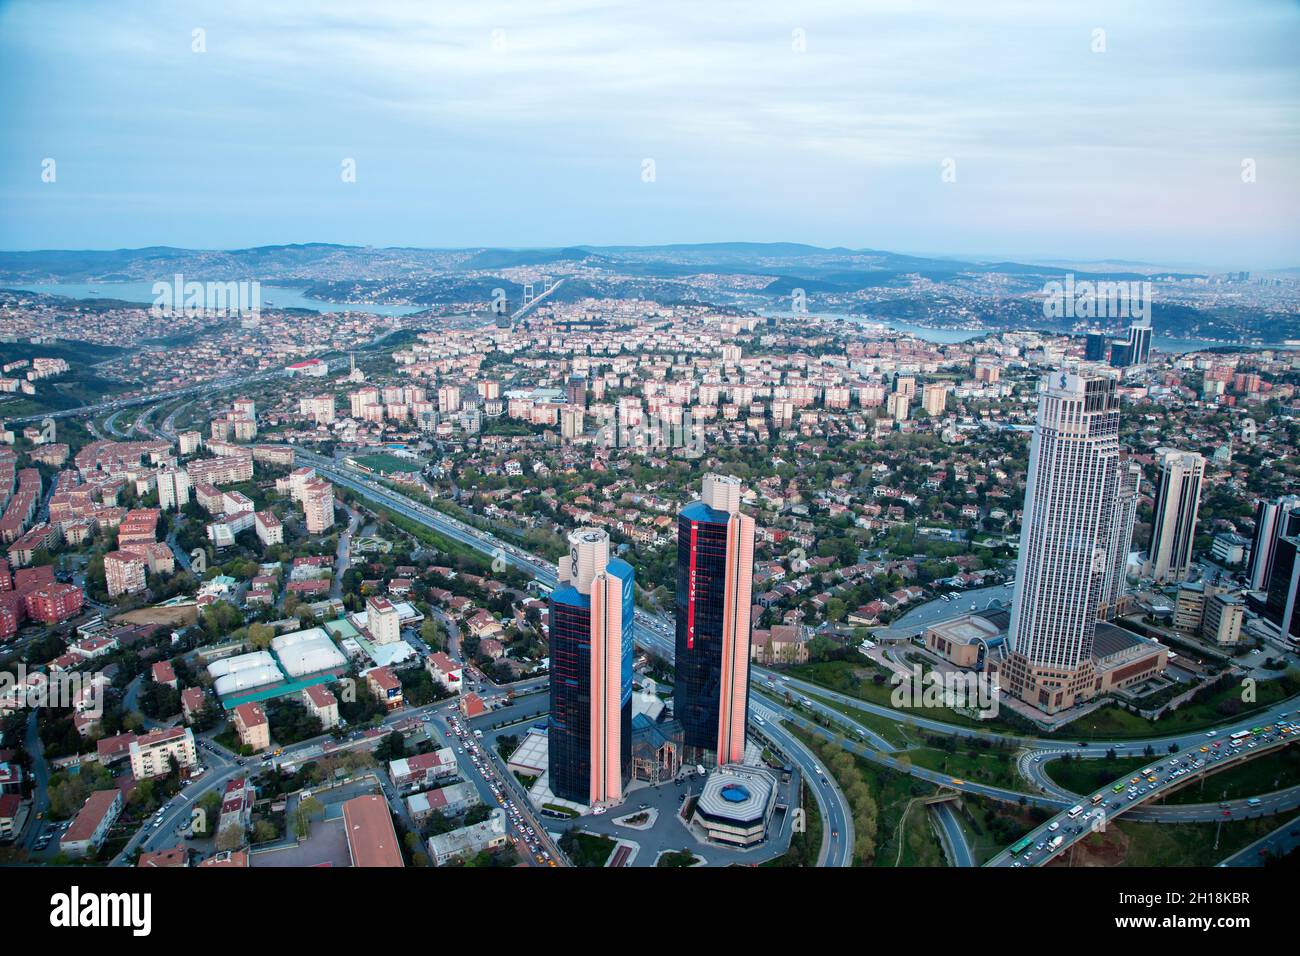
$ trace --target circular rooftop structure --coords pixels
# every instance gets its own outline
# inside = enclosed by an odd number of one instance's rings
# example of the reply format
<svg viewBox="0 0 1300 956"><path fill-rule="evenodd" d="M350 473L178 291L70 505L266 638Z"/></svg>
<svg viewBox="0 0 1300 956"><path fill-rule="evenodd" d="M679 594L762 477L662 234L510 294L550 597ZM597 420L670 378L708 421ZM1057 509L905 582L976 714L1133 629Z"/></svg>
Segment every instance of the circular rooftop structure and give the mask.
<svg viewBox="0 0 1300 956"><path fill-rule="evenodd" d="M747 827L764 823L772 811L775 801L775 785L772 776L758 768L742 767L728 767L714 772L708 777L696 804L695 813L711 824L727 827Z"/></svg>
<svg viewBox="0 0 1300 956"><path fill-rule="evenodd" d="M747 801L751 798L750 791L743 784L730 783L723 786L719 791L720 796L728 803L737 804L743 803Z"/></svg>

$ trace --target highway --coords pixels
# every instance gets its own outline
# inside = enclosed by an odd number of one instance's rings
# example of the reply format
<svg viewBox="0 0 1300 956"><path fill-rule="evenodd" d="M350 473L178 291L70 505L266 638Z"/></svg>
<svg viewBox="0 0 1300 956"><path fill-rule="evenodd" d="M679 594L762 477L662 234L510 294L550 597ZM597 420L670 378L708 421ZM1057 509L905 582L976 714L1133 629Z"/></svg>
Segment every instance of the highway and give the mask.
<svg viewBox="0 0 1300 956"><path fill-rule="evenodd" d="M1296 741L1300 731L1297 724L1289 723L1272 725L1271 732L1248 736L1246 743L1220 749L1216 758L1200 751L1153 757L1146 770L1104 786L1032 830L1027 836L1029 848L1013 854L1010 847L991 859L987 865L1005 867L1041 866L1088 836L1091 832L1140 804L1157 798L1185 785L1188 779L1209 769L1218 770L1284 747ZM1225 808L1225 818L1232 818L1232 810ZM1250 798L1258 801L1263 812L1262 798Z"/></svg>
<svg viewBox="0 0 1300 956"><path fill-rule="evenodd" d="M929 805L931 812L935 814L951 865L955 867L967 868L976 867L974 856L951 802L945 801Z"/></svg>
<svg viewBox="0 0 1300 956"><path fill-rule="evenodd" d="M1255 797L1197 803L1159 806L1138 806L1127 814L1129 819L1144 822L1211 822L1223 817L1223 810L1230 810L1235 815L1267 813L1280 813L1300 807L1300 784ZM1018 768L1022 776L1046 793L1074 805L1084 797L1060 786L1047 774L1047 767L1052 761L1062 759L1069 751L1038 753L1026 751L1018 758ZM1214 788L1208 784L1212 777L1212 771L1220 768L1221 760L1210 756L1204 773L1197 775L1204 793L1209 789L1208 796L1212 796ZM1222 754L1222 748L1213 746L1221 741L1206 740L1207 753ZM1252 798L1260 802L1251 804ZM1095 754L1091 759L1099 759Z"/></svg>
<svg viewBox="0 0 1300 956"><path fill-rule="evenodd" d="M848 867L853 865L853 849L854 839L852 819L846 803L834 781L809 749L779 723L789 716L784 709L751 696L750 704L751 718L757 716L763 719L760 732L771 738L799 767L804 780L813 794L821 815L823 836L818 861L818 866ZM804 769L810 766L814 768L811 774Z"/></svg>
<svg viewBox="0 0 1300 956"><path fill-rule="evenodd" d="M200 778L189 783L162 808L160 822L155 827L153 817L136 832L112 862L112 866L129 866L133 850L154 851L171 847L184 842L181 830L190 824L194 803L211 791L222 792L229 781L246 776L251 777L272 766L297 765L325 754L324 745L334 743L333 735L325 734L283 748L282 755L264 763L256 757L236 759L210 740L196 737L202 761L207 769ZM407 708L387 715L379 726L380 738L398 725L411 721L427 723L426 718L446 721L454 713L455 701L442 700L421 707ZM466 780L476 781L476 776L467 765L471 760L464 743L451 742L462 750L456 759ZM546 837L544 842L560 866L568 865L567 859ZM387 797L392 786L386 781L386 767L377 767L376 771ZM342 753L349 747L362 746L360 740L346 740L332 753ZM481 786L481 790L491 807L490 789ZM481 770L477 779L488 780L491 775ZM509 820L508 829L517 830L516 822ZM530 856L526 862L536 865Z"/></svg>
<svg viewBox="0 0 1300 956"><path fill-rule="evenodd" d="M1011 734L960 726L871 702L795 678L783 679L784 686L808 696L812 695L898 722L938 732L944 735L986 740L1044 752L1062 752L1062 740ZM1119 756L1144 756L1148 747L1158 753L1167 753L1172 745L1179 750L1194 749L1202 745L1207 737L1212 738L1276 721L1300 707L1300 697L1292 697L1234 722L1218 725L1214 731L1199 730L1166 736L1138 739L1089 740L1086 747L1069 748L1079 756L1098 756L1112 749ZM756 673L772 674L760 668L754 668ZM838 713L830 708L825 708L829 713Z"/></svg>
<svg viewBox="0 0 1300 956"><path fill-rule="evenodd" d="M1284 823L1273 831L1219 863L1219 867L1257 867L1262 865L1269 856L1279 857L1291 852L1300 847L1300 817L1296 817Z"/></svg>
<svg viewBox="0 0 1300 956"><path fill-rule="evenodd" d="M815 710L843 725L848 725L867 746L851 740L841 741L848 749L870 759L942 786L1006 801L1027 803L1057 810L1069 805L1070 796L1029 794L973 783L902 762L888 755L898 750L873 732L814 699L820 697L893 720L944 734L985 739L1031 749L1061 752L1061 742L961 727L875 704L796 679L783 680L782 685L774 685L774 673L755 666L753 675L775 688L796 690L809 698ZM547 586L555 586L555 568L548 562L391 490L332 460L298 448L297 455L303 464L310 464L328 479L466 546L501 559ZM1089 742L1091 754L1113 750L1119 755L1144 755L1149 747L1161 752L1173 744L1183 751L1200 745L1206 733L1193 732L1152 739ZM637 608L638 643L670 662L674 656L675 632L668 619ZM844 848L828 847L829 865L842 865L851 858L850 812L841 792L831 785L831 801L818 801L830 830L847 834ZM1295 703L1288 700L1232 726L1208 733L1210 737L1279 720ZM762 701L767 713L834 740L837 736L775 704ZM1152 819L1204 818L1205 807L1189 808L1153 808L1142 813ZM792 754L809 780L817 779L819 763L810 751L794 749ZM844 830L834 825L843 820Z"/></svg>
<svg viewBox="0 0 1300 956"><path fill-rule="evenodd" d="M296 448L296 457L299 463L312 466L324 477L433 530L442 535L490 556L499 557L509 565L526 573L548 587L555 587L556 571L552 564L435 510L388 489L359 473L353 473L333 460ZM827 782L819 789L819 806L830 830L839 830L827 849L825 863L829 866L851 866L852 854L849 807L841 791L827 775L825 766L807 748L795 748L788 754L809 781L822 776ZM670 663L675 658L675 630L669 620L637 608L636 613L636 642ZM785 715L784 711L774 705L767 705Z"/></svg>
<svg viewBox="0 0 1300 956"><path fill-rule="evenodd" d="M171 399L193 395L198 396L209 393L285 376L283 368L247 376L220 379L198 385L140 396L55 411L44 412L39 414L9 419L9 424L17 424L42 421L47 418L54 419L96 415L106 412L112 412L144 404L156 404Z"/></svg>

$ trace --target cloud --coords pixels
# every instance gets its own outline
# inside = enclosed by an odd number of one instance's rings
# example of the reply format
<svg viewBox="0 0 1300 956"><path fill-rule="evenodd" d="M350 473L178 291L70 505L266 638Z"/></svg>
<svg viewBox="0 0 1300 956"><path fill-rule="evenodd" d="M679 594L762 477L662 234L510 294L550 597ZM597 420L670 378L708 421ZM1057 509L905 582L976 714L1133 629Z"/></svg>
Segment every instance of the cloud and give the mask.
<svg viewBox="0 0 1300 956"><path fill-rule="evenodd" d="M41 4L20 1L0 8L0 130L13 145L0 151L4 189L40 201L27 164L53 140L106 171L85 188L104 194L210 183L209 203L234 185L300 204L328 188L340 155L357 156L372 199L392 199L436 173L481 203L499 188L502 206L516 208L531 183L535 210L512 225L539 234L564 223L573 242L618 232L619 222L598 221L600 206L645 208L637 172L644 156L660 163L659 200L678 218L684 206L727 196L736 220L750 220L773 201L772 186L829 197L884 197L895 212L857 240L844 229L842 208L805 209L809 232L821 221L836 234L806 240L889 245L891 232L916 242L902 209L940 203L923 218L938 223L945 204L964 232L987 228L1005 248L999 216L1036 239L1072 220L1090 229L1099 204L1113 210L1115 230L1155 238L1160 223L1126 219L1123 206L1177 210L1181 231L1200 204L1205 247L1225 234L1209 213L1232 216L1232 196L1204 202L1235 179L1241 157L1257 158L1268 203L1241 206L1271 236L1295 234L1281 223L1300 220L1300 77L1292 52L1300 38L1300 15L1293 4L1119 3L759 2L547 2L275 4L230 0L219 7L198 3L135 4L107 13L94 3L62 4L57 30ZM584 184L595 191L581 212L547 208L547 192L569 195ZM939 161L956 158L963 197L935 192ZM205 29L207 53L191 53L191 30ZM685 238L724 222L680 224ZM1105 53L1093 52L1095 29L1105 30ZM0 239L22 242L10 225ZM283 223L283 206L267 216Z"/></svg>

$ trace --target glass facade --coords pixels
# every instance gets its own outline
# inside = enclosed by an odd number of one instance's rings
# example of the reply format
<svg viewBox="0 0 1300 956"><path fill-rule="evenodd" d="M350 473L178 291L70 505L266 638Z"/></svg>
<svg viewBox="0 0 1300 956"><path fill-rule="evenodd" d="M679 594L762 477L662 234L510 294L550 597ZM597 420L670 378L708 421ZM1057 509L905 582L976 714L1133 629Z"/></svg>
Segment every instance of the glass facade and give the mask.
<svg viewBox="0 0 1300 956"><path fill-rule="evenodd" d="M548 734L548 754L551 790L557 797L586 803L590 782L591 687L590 682L590 600L570 587L558 590L552 595L549 621L551 661L550 688L550 718Z"/></svg>
<svg viewBox="0 0 1300 956"><path fill-rule="evenodd" d="M550 717L548 733L549 788L557 797L585 804L590 802L593 733L601 730L592 726L591 599L567 584L554 590L550 602ZM612 559L604 570L621 583L620 740L620 765L623 782L629 779L631 765L634 614L633 568L621 559Z"/></svg>
<svg viewBox="0 0 1300 956"><path fill-rule="evenodd" d="M694 502L679 515L676 605L676 659L674 693L674 715L684 729L684 743L688 759L701 760L701 753L716 753L722 689L722 649L726 575L727 513L710 508L702 502Z"/></svg>

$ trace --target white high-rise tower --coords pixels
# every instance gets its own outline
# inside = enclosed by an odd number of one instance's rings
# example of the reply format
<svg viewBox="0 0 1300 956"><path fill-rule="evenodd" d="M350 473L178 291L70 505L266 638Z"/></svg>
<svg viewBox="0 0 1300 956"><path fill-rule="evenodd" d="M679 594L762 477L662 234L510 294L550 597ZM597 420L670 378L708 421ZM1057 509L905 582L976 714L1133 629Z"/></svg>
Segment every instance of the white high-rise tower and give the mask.
<svg viewBox="0 0 1300 956"><path fill-rule="evenodd" d="M1201 454L1162 447L1157 450L1159 472L1156 484L1153 528L1149 559L1150 571L1157 584L1181 583L1189 576L1205 461Z"/></svg>
<svg viewBox="0 0 1300 956"><path fill-rule="evenodd" d="M1115 530L1119 482L1119 402L1115 378L1105 373L1064 370L1046 375L1040 385L1037 421L1032 438L1017 571L1009 633L1009 652L1001 683L1007 690L1041 710L1052 714L1095 694L1092 642L1108 568L1113 568L1112 547Z"/></svg>

